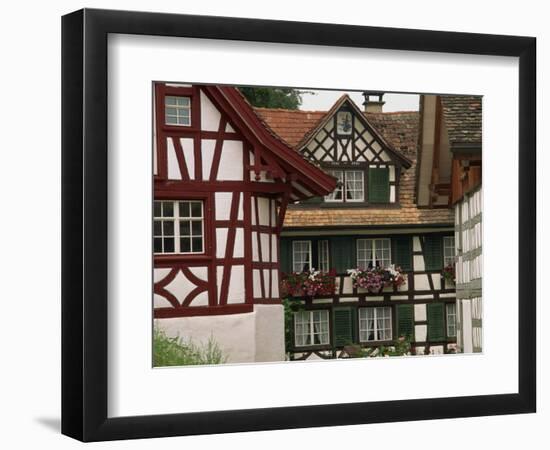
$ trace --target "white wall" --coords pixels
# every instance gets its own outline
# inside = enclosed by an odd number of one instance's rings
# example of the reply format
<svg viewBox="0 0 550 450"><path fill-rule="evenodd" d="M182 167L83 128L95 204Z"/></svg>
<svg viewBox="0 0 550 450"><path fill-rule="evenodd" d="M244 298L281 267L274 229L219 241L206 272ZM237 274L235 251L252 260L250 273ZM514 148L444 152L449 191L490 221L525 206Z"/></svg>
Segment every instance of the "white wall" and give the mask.
<svg viewBox="0 0 550 450"><path fill-rule="evenodd" d="M81 7L151 10L197 14L253 17L494 33L535 35L539 37L539 91L539 123L547 122L550 103L550 35L543 1L500 2L497 21L494 2L465 1L445 15L438 1L414 2L403 0L357 4L352 7L336 7L334 1L320 0L313 3L292 1L262 2L207 0L199 2L127 0L102 1L98 0L76 1L60 0L55 2L28 1L7 3L0 18L3 65L7 69L0 72L3 87L0 117L4 132L1 186L4 219L0 225L0 246L3 250L1 273L3 282L4 318L0 332L3 363L0 418L4 425L0 440L0 446L7 448L82 448L82 444L58 435L60 383L60 253L59 249L60 205L60 81L60 15ZM195 447L207 449L298 448L313 444L317 450L355 446L359 442L367 442L371 448L404 447L411 449L446 449L497 448L502 449L543 448L548 439L545 429L550 419L550 388L546 382L539 387L539 413L535 415L506 416L298 430L119 442L92 445L98 449L109 448L134 449ZM27 103L21 101L20 86L40 86L39 99L44 112L31 129L24 119ZM550 377L549 334L542 334L539 319L539 337L545 341L539 348L539 380ZM550 154L540 151L539 168L540 186L546 199L550 198L550 182L542 177L542 170L550 165ZM539 124L539 148L549 147L549 132ZM43 145L20 147L26 136L39 136ZM540 255L550 250L549 235L540 233ZM540 228L550 226L547 208L540 210ZM539 317L549 317L549 302L539 302ZM28 215L31 204L34 217L41 218L37 236L37 220L20 220ZM539 274L549 272L548 262L539 258ZM29 255L43 256L38 266L30 266ZM548 286L542 283L539 298L548 298ZM28 183L22 183L20 167L24 167ZM539 209L543 204L543 196L539 196ZM18 195L9 195L16 186ZM182 388L187 388L182 374ZM28 270L33 271L31 284ZM547 114L542 114L544 101ZM35 237L21 240L18 236Z"/></svg>

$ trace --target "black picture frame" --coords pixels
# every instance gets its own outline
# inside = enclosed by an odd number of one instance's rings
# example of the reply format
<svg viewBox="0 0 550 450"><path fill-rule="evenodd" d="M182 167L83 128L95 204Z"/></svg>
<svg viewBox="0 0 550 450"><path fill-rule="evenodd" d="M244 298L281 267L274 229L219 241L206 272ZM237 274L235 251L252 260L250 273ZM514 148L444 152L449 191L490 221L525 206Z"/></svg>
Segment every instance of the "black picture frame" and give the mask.
<svg viewBox="0 0 550 450"><path fill-rule="evenodd" d="M311 427L524 413L535 412L536 406L536 108L536 38L528 37L447 32L249 19L84 9L62 17L62 433L83 441L91 441ZM108 33L202 38L247 41L488 55L519 57L519 277L522 281L518 295L519 319L519 393L492 395L306 406L108 418L107 297L107 39Z"/></svg>

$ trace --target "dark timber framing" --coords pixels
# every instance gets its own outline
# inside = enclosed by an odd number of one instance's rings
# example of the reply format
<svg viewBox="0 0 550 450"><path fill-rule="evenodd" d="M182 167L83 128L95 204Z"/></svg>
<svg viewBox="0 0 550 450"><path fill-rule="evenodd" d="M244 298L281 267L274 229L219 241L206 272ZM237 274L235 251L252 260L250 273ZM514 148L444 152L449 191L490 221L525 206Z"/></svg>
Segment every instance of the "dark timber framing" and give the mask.
<svg viewBox="0 0 550 450"><path fill-rule="evenodd" d="M492 35L248 19L97 10L80 10L62 18L62 286L62 432L77 439L89 441L328 426L536 412L536 97L536 39L531 37ZM351 47L519 57L519 224L520 244L517 276L524 281L518 294L518 350L519 368L517 393L325 405L289 406L275 408L125 417L108 417L107 252L107 39L109 33L167 36Z"/></svg>

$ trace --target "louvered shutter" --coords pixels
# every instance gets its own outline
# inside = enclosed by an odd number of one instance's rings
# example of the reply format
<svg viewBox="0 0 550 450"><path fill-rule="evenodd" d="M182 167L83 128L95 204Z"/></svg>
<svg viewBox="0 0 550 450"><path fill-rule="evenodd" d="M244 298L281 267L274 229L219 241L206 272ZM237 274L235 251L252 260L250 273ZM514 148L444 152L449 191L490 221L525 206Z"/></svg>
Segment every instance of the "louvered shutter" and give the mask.
<svg viewBox="0 0 550 450"><path fill-rule="evenodd" d="M352 308L333 308L333 345L336 347L341 347L354 342L355 330L355 310Z"/></svg>
<svg viewBox="0 0 550 450"><path fill-rule="evenodd" d="M292 266L291 241L287 239L280 239L280 268L283 273L290 273L292 270Z"/></svg>
<svg viewBox="0 0 550 450"><path fill-rule="evenodd" d="M424 239L424 254L425 266L426 270L440 270L443 268L442 241L441 236L426 236Z"/></svg>
<svg viewBox="0 0 550 450"><path fill-rule="evenodd" d="M445 340L445 320L444 313L445 309L443 303L433 303L427 305L428 325L428 340L431 342L437 341L441 341Z"/></svg>
<svg viewBox="0 0 550 450"><path fill-rule="evenodd" d="M398 337L403 336L413 339L414 335L414 314L413 305L403 304L397 306L397 313Z"/></svg>
<svg viewBox="0 0 550 450"><path fill-rule="evenodd" d="M330 243L330 253L332 256L332 265L336 270L338 274L347 274L347 270L356 267L354 241L351 237L344 236L342 237L332 237Z"/></svg>
<svg viewBox="0 0 550 450"><path fill-rule="evenodd" d="M394 252L393 259L393 263L397 266L401 267L402 271L408 271L412 270L412 244L410 236L401 236L392 239L392 248Z"/></svg>
<svg viewBox="0 0 550 450"><path fill-rule="evenodd" d="M368 198L370 203L388 203L390 190L389 183L389 169L387 168L369 168L368 175Z"/></svg>

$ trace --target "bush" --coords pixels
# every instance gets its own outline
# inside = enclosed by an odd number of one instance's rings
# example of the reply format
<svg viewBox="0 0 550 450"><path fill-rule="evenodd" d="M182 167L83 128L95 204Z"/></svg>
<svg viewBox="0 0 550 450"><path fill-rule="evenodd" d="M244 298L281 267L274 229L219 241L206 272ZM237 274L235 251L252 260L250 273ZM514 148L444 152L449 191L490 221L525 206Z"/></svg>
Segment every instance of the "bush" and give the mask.
<svg viewBox="0 0 550 450"><path fill-rule="evenodd" d="M222 364L226 362L227 358L222 352L215 340L211 336L206 344L202 345L194 344L191 340L184 342L179 336L173 338L166 336L165 332L154 327L153 352L153 367L172 366L194 365L217 364Z"/></svg>

